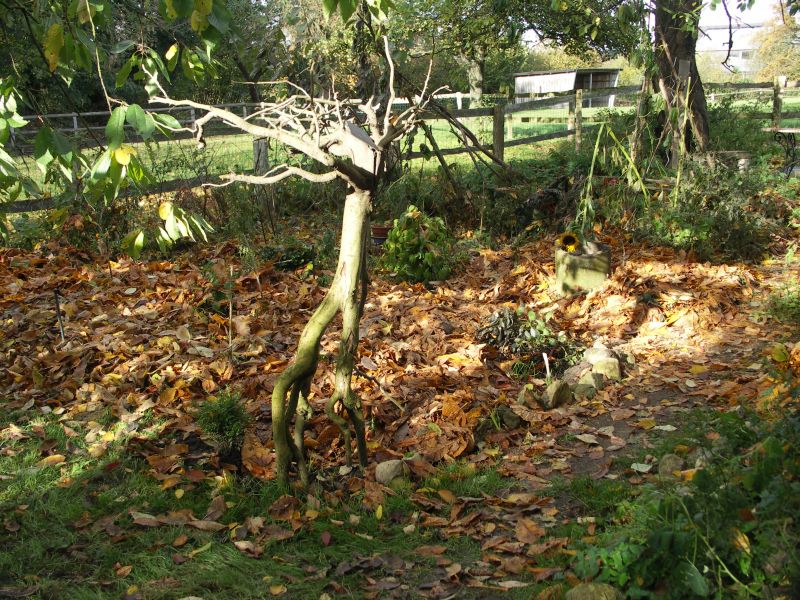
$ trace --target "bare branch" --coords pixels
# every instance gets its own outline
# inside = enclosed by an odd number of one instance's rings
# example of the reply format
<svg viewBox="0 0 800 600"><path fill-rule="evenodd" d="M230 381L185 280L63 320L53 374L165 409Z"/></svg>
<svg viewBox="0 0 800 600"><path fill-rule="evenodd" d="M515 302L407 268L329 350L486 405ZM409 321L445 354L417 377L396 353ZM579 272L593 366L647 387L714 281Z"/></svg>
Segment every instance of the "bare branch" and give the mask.
<svg viewBox="0 0 800 600"><path fill-rule="evenodd" d="M263 176L255 176L232 173L222 176L222 179L232 182L241 182L258 185L273 184L293 176L297 176L314 183L326 183L341 178L341 174L336 171L331 171L320 174L313 173L300 168L287 165L279 165Z"/></svg>

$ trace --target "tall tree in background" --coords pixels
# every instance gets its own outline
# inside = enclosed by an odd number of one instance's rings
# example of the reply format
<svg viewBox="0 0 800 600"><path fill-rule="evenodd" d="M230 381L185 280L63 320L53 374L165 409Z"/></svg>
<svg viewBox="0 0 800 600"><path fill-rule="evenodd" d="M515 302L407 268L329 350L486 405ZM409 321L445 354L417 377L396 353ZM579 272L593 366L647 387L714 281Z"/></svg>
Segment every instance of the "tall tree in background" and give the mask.
<svg viewBox="0 0 800 600"><path fill-rule="evenodd" d="M705 91L697 68L696 55L696 47L699 31L700 13L703 5L701 0L657 0L655 6L654 45L657 81L659 90L664 98L668 111L668 123L676 137L683 128L673 109L685 102L685 108L689 114L689 126L697 150L704 151L708 145L709 129Z"/></svg>
<svg viewBox="0 0 800 600"><path fill-rule="evenodd" d="M793 80L800 79L800 22L782 2L775 6L775 17L766 29L758 37L758 48L756 57L759 65L758 79L762 81L772 81L774 77L784 75Z"/></svg>
<svg viewBox="0 0 800 600"><path fill-rule="evenodd" d="M513 0L405 0L399 3L393 17L392 30L413 39L417 52L453 55L466 70L471 104L475 106L481 103L484 92L486 62L491 52L513 47L519 42L523 29L517 14L512 11Z"/></svg>

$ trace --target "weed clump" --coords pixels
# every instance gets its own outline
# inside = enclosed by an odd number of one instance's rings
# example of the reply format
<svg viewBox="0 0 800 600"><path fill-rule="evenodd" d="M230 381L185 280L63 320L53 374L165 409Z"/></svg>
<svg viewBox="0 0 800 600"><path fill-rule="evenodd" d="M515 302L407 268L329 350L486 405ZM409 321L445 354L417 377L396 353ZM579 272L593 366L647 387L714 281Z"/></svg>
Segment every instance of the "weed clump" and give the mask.
<svg viewBox="0 0 800 600"><path fill-rule="evenodd" d="M219 448L221 455L227 456L240 450L243 443L245 430L250 421L250 417L242 402L240 392L225 387L215 398L210 398L200 405L196 418L197 424L201 429Z"/></svg>

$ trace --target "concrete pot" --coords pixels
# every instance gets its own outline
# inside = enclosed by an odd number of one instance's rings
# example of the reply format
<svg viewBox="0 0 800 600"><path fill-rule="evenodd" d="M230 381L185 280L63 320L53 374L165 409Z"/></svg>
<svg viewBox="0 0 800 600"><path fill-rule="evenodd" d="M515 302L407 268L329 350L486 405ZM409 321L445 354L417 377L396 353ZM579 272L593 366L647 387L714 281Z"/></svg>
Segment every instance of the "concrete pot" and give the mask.
<svg viewBox="0 0 800 600"><path fill-rule="evenodd" d="M584 290L591 290L603 284L611 274L611 256L610 247L606 245L592 242L588 242L574 252L568 252L560 248L556 250L555 258L557 287L562 294L569 294Z"/></svg>

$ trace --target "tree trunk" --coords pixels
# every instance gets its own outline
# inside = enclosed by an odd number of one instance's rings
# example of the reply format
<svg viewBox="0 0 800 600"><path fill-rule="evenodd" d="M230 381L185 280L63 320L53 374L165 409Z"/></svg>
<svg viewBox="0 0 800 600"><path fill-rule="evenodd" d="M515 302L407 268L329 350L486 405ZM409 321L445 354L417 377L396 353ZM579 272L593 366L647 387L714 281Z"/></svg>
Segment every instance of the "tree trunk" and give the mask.
<svg viewBox="0 0 800 600"><path fill-rule="evenodd" d="M466 67L469 87L470 108L476 108L482 106L483 87L484 81L485 53L480 50L476 50L468 55L464 54L461 58Z"/></svg>
<svg viewBox="0 0 800 600"><path fill-rule="evenodd" d="M686 148L693 140L696 150L703 152L707 148L709 136L707 108L703 86L697 67L695 53L698 34L698 21L702 4L701 0L657 0L655 14L655 53L658 72L658 84L667 106L667 122L676 137L680 135L680 121L671 114L677 106L689 110L689 125L686 129ZM682 60L689 68L682 73ZM690 85L687 102L686 82Z"/></svg>
<svg viewBox="0 0 800 600"><path fill-rule="evenodd" d="M326 412L342 431L348 463L352 462L351 436L348 421L334 410L339 401L347 413L356 437L360 465L365 466L367 459L364 425L360 401L350 386L359 339L359 324L366 293L366 244L373 193L366 190L351 190L345 201L340 250L336 273L327 294L308 322L301 336L294 360L278 378L272 393L272 424L276 458L276 471L279 484L288 485L290 465L294 459L302 484L308 486L309 476L304 456L303 441L303 427L310 415L310 408L307 398L311 379L316 371L322 335L338 311L343 313L342 335L336 369L335 391L326 407ZM295 429L291 431L291 419L296 416Z"/></svg>

